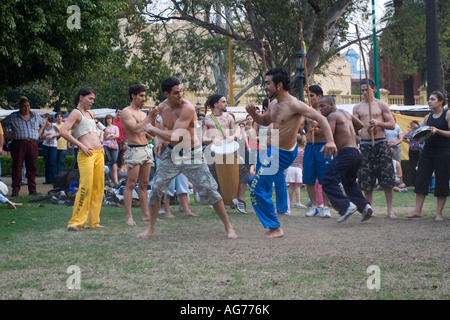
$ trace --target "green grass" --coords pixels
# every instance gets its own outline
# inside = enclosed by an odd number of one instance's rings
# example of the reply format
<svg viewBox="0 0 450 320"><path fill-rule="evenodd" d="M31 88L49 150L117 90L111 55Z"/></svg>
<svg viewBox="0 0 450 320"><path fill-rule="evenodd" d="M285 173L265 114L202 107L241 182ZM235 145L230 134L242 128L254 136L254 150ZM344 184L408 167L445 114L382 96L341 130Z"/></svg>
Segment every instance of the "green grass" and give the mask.
<svg viewBox="0 0 450 320"><path fill-rule="evenodd" d="M305 218L306 209L295 209L292 216L278 216L287 235L282 239L266 240L261 238L264 231L259 220L253 213L247 197L247 203L250 213L243 216L236 211L228 210L229 216L239 237L236 241L226 239L223 226L214 211L207 206L195 206L191 201L191 210L200 216L193 218L182 217L177 206L170 207L177 218L158 221L156 236L146 239L136 238L148 226L140 218L140 208L132 208L138 227L126 227L124 209L117 207L103 207L101 213L102 230L84 230L80 232L67 232L66 227L72 213L72 207L53 205L48 202L28 203L29 197L14 198L15 202L24 202L16 211L3 204L0 208L0 299L118 299L220 300L237 299L283 300L314 299L449 299L448 245L450 220L434 222L436 199L431 195L427 197L424 208L425 219L411 222L403 217L414 204L414 193L395 193L394 204L399 220L386 219L384 191L374 191L374 201L377 216L362 224L357 216L353 216L343 224L336 224L337 213L332 211L333 219ZM368 290L366 282L369 275L365 272L370 265L379 265L381 269L381 290ZM68 290L66 282L69 276L66 268L75 264L81 268L81 290ZM306 204L306 190L302 188L302 202ZM446 203L444 214L450 213L450 203Z"/></svg>

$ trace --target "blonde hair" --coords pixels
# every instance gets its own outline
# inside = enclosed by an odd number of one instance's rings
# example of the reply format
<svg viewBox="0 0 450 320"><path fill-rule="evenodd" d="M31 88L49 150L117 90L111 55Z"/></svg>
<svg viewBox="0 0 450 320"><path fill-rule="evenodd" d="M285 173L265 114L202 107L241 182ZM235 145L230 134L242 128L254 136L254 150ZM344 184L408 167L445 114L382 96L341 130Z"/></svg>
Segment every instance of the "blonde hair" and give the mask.
<svg viewBox="0 0 450 320"><path fill-rule="evenodd" d="M301 146L299 147L304 148L306 144L306 139L305 135L301 134L298 134L297 137L297 142L298 146Z"/></svg>

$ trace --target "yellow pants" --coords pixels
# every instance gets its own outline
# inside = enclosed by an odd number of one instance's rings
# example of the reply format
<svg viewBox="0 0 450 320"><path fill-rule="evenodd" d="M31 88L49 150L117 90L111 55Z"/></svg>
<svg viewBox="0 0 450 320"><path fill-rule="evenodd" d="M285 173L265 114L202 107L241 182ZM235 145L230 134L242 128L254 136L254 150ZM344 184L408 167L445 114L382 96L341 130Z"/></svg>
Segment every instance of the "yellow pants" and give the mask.
<svg viewBox="0 0 450 320"><path fill-rule="evenodd" d="M88 157L85 153L80 150L77 157L78 166L80 175L79 188L75 199L72 217L68 224L68 227L76 227L80 229L84 226L91 228L96 228L99 226L100 218L100 213L104 192L104 154L103 150L91 150L94 154Z"/></svg>

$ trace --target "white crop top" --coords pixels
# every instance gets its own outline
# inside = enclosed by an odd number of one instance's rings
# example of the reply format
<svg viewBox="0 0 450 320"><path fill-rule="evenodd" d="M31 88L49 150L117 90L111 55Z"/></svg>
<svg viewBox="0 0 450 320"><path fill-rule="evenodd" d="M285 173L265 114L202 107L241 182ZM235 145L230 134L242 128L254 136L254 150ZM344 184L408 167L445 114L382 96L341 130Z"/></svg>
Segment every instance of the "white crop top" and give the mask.
<svg viewBox="0 0 450 320"><path fill-rule="evenodd" d="M77 139L86 134L92 132L97 132L97 128L96 123L94 118L90 119L84 116L84 115L80 110L76 108L81 113L82 117L81 121L78 125L73 127L71 131L72 131L72 135ZM91 117L93 116L89 113Z"/></svg>

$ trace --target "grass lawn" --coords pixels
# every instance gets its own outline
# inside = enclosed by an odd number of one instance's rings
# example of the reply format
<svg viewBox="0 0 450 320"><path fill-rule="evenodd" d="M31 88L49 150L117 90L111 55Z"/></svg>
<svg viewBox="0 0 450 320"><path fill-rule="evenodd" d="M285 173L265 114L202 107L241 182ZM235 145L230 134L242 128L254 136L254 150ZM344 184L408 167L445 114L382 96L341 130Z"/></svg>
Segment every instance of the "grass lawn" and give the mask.
<svg viewBox="0 0 450 320"><path fill-rule="evenodd" d="M158 222L155 236L145 239L136 238L148 225L140 219L140 208L133 208L133 214L138 226L130 227L125 224L124 208L103 206L101 213L102 230L84 230L80 232L67 232L66 227L72 213L72 207L52 204L48 201L28 203L29 196L13 199L24 204L15 211L4 204L0 208L0 300L106 299L122 300L135 299L176 300L276 300L343 299L384 300L403 299L449 300L450 296L449 267L450 220L434 222L436 200L431 194L426 199L423 219L411 221L404 218L414 208L414 192L394 194L395 212L399 218L395 220L386 219L384 191L374 191L374 201L376 216L361 224L359 215L355 214L342 224L336 224L337 213L332 210L332 219L305 217L306 209L294 209L291 216L278 216L286 235L281 239L267 240L262 238L264 229L252 209L247 195L249 214L243 215L234 210L228 210L230 219L239 237L237 240L228 240L221 222L212 209L204 205L195 206L191 198L191 209L199 217L183 217L175 205L170 208L176 217ZM80 269L80 289L68 289L75 274L66 272L71 265ZM377 275L367 271L372 265L379 268L379 289L373 289ZM450 204L448 200L443 214L449 216ZM302 202L306 204L306 189L302 189Z"/></svg>

